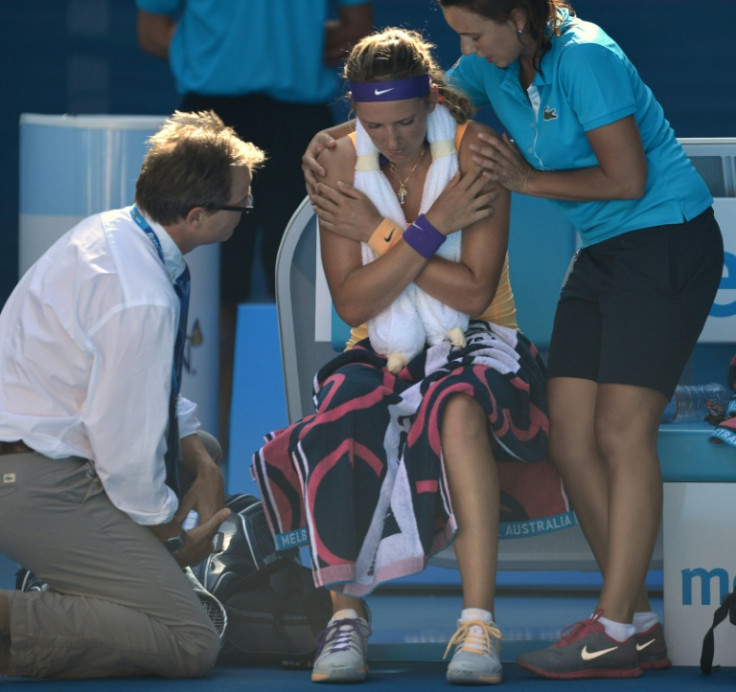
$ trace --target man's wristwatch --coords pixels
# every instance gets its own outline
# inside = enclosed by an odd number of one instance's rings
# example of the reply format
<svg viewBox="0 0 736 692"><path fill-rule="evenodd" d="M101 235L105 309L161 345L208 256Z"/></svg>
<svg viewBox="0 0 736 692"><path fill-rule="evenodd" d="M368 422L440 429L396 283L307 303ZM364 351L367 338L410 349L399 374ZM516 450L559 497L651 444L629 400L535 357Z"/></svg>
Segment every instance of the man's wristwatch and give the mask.
<svg viewBox="0 0 736 692"><path fill-rule="evenodd" d="M166 539L165 544L168 551L173 554L179 552L184 546L186 542L188 535L186 530L182 529L182 531L176 536Z"/></svg>

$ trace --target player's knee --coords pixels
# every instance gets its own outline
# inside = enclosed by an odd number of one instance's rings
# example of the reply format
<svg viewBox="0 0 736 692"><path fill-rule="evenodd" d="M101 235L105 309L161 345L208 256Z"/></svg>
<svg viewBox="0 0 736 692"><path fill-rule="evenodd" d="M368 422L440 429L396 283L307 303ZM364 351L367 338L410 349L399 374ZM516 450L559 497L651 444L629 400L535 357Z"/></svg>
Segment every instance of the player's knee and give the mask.
<svg viewBox="0 0 736 692"><path fill-rule="evenodd" d="M548 438L547 455L552 464L562 473L575 473L578 468L589 463L596 458L595 450L590 448L587 440L578 436L565 434L563 430L551 423Z"/></svg>
<svg viewBox="0 0 736 692"><path fill-rule="evenodd" d="M456 432L462 432L463 430L470 432L479 426L485 427L485 415L479 403L471 396L464 394L456 394L450 398L446 404L443 415L443 426L449 426Z"/></svg>

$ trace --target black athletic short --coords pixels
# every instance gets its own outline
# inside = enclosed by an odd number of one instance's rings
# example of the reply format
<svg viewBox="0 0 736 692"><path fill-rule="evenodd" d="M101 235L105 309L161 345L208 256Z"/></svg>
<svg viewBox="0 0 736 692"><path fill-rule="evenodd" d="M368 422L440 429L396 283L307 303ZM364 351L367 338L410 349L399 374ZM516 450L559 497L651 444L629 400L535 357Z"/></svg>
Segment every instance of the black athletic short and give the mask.
<svg viewBox="0 0 736 692"><path fill-rule="evenodd" d="M626 233L583 249L577 253L561 291L555 318L548 362L548 377L575 377L606 383L636 385L656 390L670 398L700 334L713 302L723 272L723 241L713 212L710 208L689 222L652 227Z"/></svg>

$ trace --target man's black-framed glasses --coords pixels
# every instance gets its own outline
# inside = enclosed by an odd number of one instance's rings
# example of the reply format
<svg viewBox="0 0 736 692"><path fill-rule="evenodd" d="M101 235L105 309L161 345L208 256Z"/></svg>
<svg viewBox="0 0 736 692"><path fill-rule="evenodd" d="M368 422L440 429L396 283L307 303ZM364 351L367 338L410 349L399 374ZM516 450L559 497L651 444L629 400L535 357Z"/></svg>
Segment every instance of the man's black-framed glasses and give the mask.
<svg viewBox="0 0 736 692"><path fill-rule="evenodd" d="M252 193L250 193L247 198L245 205L221 205L210 203L204 204L205 208L213 210L231 211L243 213L247 214L254 208L254 198Z"/></svg>

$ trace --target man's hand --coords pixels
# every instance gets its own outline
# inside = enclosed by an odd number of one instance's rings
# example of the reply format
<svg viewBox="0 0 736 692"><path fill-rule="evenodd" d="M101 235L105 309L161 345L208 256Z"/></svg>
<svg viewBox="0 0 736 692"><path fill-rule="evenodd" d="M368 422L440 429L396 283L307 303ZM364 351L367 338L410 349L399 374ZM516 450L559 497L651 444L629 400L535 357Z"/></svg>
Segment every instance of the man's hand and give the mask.
<svg viewBox="0 0 736 692"><path fill-rule="evenodd" d="M198 512L200 522L205 522L224 506L224 480L220 469L209 454L197 435L194 434L181 439L182 465L189 473L194 478L181 500L178 510L173 519L182 523L192 509Z"/></svg>
<svg viewBox="0 0 736 692"><path fill-rule="evenodd" d="M194 565L203 560L211 553L213 539L221 523L231 514L230 510L224 507L224 480L220 470L197 435L193 434L181 439L182 466L193 476L193 480L181 500L177 511L170 523L151 528L164 544L167 539L179 535L183 523L190 511L195 510L199 516L199 524L187 532L187 539L182 549L173 554L181 566Z"/></svg>
<svg viewBox="0 0 736 692"><path fill-rule="evenodd" d="M226 507L217 512L205 522L199 524L187 532L187 538L182 549L172 555L182 567L195 565L203 561L212 553L214 538L220 526L231 514L231 510Z"/></svg>
<svg viewBox="0 0 736 692"><path fill-rule="evenodd" d="M140 47L146 52L157 57L167 59L171 40L176 29L176 20L170 15L149 13L143 10L139 10L137 16L137 36Z"/></svg>
<svg viewBox="0 0 736 692"><path fill-rule="evenodd" d="M182 567L195 565L201 562L211 554L214 538L220 526L231 514L231 509L223 508L216 512L206 521L202 522L187 532L183 547L172 555ZM177 536L181 533L181 522L175 519L166 524L149 527L164 545L168 539Z"/></svg>

